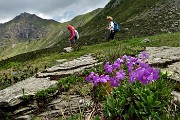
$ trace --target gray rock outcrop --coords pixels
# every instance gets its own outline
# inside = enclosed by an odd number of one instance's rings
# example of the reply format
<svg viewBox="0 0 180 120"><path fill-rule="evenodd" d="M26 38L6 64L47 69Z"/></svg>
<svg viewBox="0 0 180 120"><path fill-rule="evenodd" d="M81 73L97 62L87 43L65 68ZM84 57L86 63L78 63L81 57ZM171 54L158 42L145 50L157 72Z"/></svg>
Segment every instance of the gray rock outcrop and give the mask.
<svg viewBox="0 0 180 120"><path fill-rule="evenodd" d="M146 50L149 55L148 63L154 66L162 68L162 69L172 73L172 74L171 78L177 81L180 81L180 47L170 47L164 46L162 47L147 47Z"/></svg>
<svg viewBox="0 0 180 120"><path fill-rule="evenodd" d="M4 106L13 106L17 105L22 102L23 91L24 89L24 95L36 95L34 94L41 90L49 88L49 87L53 87L57 82L58 81L50 81L50 79L46 78L37 78L33 77L28 79L27 79L23 81L17 83L5 89L0 91L0 107L1 105Z"/></svg>
<svg viewBox="0 0 180 120"><path fill-rule="evenodd" d="M98 62L98 60L94 60L96 59L90 55L87 55L83 56L79 58L75 59L71 61L68 61L58 65L54 66L50 67L52 68L45 69L47 70L41 73L38 73L37 76L39 78L43 78L50 77L50 79L58 79L58 78L74 74L77 74L81 72L86 69L91 68L100 64L102 64L102 62Z"/></svg>

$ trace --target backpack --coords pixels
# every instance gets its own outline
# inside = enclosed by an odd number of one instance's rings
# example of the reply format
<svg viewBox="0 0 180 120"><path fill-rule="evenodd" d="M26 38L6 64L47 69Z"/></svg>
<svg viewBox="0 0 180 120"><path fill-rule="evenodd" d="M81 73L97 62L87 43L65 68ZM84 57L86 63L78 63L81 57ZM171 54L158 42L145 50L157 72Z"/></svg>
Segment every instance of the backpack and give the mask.
<svg viewBox="0 0 180 120"><path fill-rule="evenodd" d="M79 34L77 30L74 30L76 39L79 39Z"/></svg>
<svg viewBox="0 0 180 120"><path fill-rule="evenodd" d="M115 32L119 32L120 30L119 26L117 22L114 22L114 30Z"/></svg>

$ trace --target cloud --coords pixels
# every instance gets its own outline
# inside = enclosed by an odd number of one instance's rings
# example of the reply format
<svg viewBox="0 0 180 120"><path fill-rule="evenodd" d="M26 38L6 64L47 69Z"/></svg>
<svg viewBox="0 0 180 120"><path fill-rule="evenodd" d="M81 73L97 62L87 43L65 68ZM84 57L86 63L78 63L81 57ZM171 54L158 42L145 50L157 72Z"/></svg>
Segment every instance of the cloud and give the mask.
<svg viewBox="0 0 180 120"><path fill-rule="evenodd" d="M105 6L109 1L110 0L0 0L1 4L0 5L0 23L5 22L13 18L21 13L25 12L35 14L45 19L54 19L57 21L65 22L65 21L69 20L78 15L86 13L91 11L97 8L101 8Z"/></svg>
<svg viewBox="0 0 180 120"><path fill-rule="evenodd" d="M0 19L0 23L4 23L11 20L11 18L7 18L3 19Z"/></svg>

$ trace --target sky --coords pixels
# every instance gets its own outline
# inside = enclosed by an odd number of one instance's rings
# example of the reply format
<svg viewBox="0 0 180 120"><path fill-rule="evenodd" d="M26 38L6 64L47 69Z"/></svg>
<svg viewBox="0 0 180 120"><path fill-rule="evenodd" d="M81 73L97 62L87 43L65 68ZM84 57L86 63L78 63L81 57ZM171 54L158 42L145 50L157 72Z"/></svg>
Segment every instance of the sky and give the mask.
<svg viewBox="0 0 180 120"><path fill-rule="evenodd" d="M12 19L16 16L21 14L22 13L26 12L28 13L35 14L40 17L46 19L53 19L59 22L63 22L71 20L73 18L78 15L84 14L93 10L97 8L102 8L111 0L0 0L0 23L4 23L7 22Z"/></svg>

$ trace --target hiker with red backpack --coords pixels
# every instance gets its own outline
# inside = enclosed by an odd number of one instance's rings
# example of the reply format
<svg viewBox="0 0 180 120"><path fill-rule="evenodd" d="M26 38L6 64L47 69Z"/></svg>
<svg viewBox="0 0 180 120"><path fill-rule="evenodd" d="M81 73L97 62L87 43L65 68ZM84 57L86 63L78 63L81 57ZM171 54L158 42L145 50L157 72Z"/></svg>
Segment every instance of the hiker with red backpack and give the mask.
<svg viewBox="0 0 180 120"><path fill-rule="evenodd" d="M118 23L117 22L113 22L113 18L111 16L107 16L107 19L109 23L109 26L105 29L109 30L109 33L110 31L108 38L107 37L108 42L109 40L113 40L116 32L118 32L120 30L119 27Z"/></svg>
<svg viewBox="0 0 180 120"><path fill-rule="evenodd" d="M69 40L70 44L70 47L73 48L74 48L76 42L75 37L75 33L73 27L74 26L68 25L68 27L67 27L70 32L70 36L68 40Z"/></svg>
<svg viewBox="0 0 180 120"><path fill-rule="evenodd" d="M73 48L75 47L76 41L79 37L79 35L77 31L78 30L75 30L73 26L69 25L67 26L69 27L67 27L70 32L69 43L70 41L70 47Z"/></svg>

